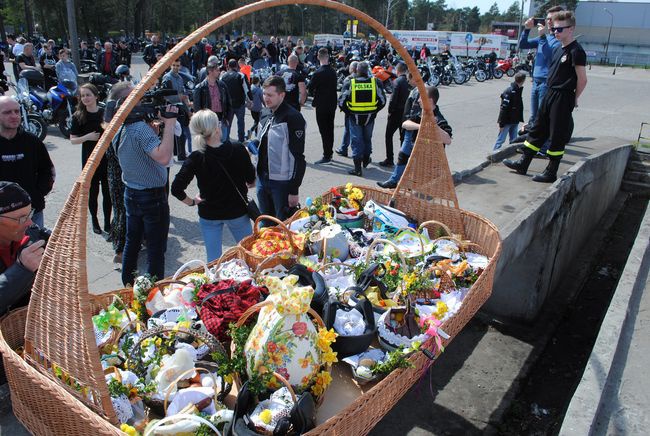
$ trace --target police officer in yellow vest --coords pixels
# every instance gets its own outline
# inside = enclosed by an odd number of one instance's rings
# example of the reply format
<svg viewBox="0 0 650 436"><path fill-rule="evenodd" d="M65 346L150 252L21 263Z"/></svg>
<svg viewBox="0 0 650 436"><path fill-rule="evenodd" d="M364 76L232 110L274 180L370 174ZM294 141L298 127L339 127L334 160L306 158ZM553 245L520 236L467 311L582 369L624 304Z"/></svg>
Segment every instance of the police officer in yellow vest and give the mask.
<svg viewBox="0 0 650 436"><path fill-rule="evenodd" d="M372 135L377 112L383 108L386 102L383 88L380 82L370 74L370 68L368 62L360 62L357 67L357 76L344 84L339 100L339 107L350 116L350 132L352 155L354 162L354 169L347 173L358 176L362 176L362 166L367 167L371 160L372 146Z"/></svg>

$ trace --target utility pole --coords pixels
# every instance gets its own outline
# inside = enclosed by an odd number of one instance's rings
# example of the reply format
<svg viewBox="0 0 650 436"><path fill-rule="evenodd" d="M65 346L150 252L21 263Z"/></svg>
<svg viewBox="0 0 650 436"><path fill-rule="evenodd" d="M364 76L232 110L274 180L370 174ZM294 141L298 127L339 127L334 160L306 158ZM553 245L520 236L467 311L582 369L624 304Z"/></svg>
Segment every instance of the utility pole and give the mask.
<svg viewBox="0 0 650 436"><path fill-rule="evenodd" d="M602 9L609 14L611 19L610 24L607 42L606 44L605 61L608 65L608 49L609 47L614 18L613 13L606 8Z"/></svg>
<svg viewBox="0 0 650 436"><path fill-rule="evenodd" d="M69 41L70 47L72 54L72 60L75 65L80 69L79 48L76 20L76 12L74 4L74 0L66 0L69 35Z"/></svg>

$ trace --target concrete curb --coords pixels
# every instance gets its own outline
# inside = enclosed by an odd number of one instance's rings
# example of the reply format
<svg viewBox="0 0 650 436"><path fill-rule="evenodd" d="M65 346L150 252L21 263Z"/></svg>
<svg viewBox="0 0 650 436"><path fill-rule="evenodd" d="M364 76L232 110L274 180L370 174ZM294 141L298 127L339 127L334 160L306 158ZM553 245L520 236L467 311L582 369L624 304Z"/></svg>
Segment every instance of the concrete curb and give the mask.
<svg viewBox="0 0 650 436"><path fill-rule="evenodd" d="M629 343L627 339L633 334L640 296L644 292L650 266L650 208L647 208L636 239L605 317L600 328L599 334L590 356L583 375L569 406L559 434L566 436L593 434L599 412L605 403L615 400L617 392L610 392L620 381L620 371L615 370L618 358L626 356Z"/></svg>
<svg viewBox="0 0 650 436"><path fill-rule="evenodd" d="M493 163L499 162L506 158L515 154L517 149L522 145L520 144L514 144L501 149L488 155L485 160L478 165L472 168L460 171L456 171L452 173L454 185L462 183L464 179L473 175L481 171L489 166Z"/></svg>

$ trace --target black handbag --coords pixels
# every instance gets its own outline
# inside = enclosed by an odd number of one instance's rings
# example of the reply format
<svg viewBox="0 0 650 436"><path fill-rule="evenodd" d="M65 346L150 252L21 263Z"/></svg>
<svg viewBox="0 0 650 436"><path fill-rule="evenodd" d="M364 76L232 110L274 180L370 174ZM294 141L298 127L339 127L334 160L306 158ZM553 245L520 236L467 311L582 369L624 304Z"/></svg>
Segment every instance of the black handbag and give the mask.
<svg viewBox="0 0 650 436"><path fill-rule="evenodd" d="M316 405L313 396L308 392L296 396L297 401L292 408L288 417L283 417L278 421L272 435L299 435L307 432L315 427L316 421ZM234 409L232 422L225 429L224 434L228 436L254 436L259 434L255 430L251 420L248 414L255 407L256 397L248 388L248 382L245 382L239 391Z"/></svg>
<svg viewBox="0 0 650 436"><path fill-rule="evenodd" d="M334 299L329 300L324 309L323 319L327 329L333 328L336 317L337 310L350 311L356 308L363 316L366 327L363 334L354 336L345 336L339 334L332 346L333 350L337 352L339 358L342 358L361 353L367 350L370 346L377 333L377 329L373 309L370 301L363 297L361 298L352 298L356 303L355 308Z"/></svg>
<svg viewBox="0 0 650 436"><path fill-rule="evenodd" d="M255 221L261 214L258 206L254 199L249 198L241 193L237 186L226 169L221 163L222 162L216 161L222 169L240 197L246 206L247 214L251 220Z"/></svg>

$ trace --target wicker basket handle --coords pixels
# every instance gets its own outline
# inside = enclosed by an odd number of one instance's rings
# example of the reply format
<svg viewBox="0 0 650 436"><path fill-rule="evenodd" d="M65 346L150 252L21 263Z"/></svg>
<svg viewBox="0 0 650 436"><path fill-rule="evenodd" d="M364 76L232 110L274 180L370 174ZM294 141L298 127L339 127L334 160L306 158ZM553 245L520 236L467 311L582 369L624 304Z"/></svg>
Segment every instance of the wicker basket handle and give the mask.
<svg viewBox="0 0 650 436"><path fill-rule="evenodd" d="M370 245L367 250L365 262L368 264L370 263L372 252L376 245L381 244L386 244L390 245L395 249L398 254L400 258L402 268L405 270L407 269L407 264L406 259L403 253L397 245L393 242L389 240L383 239L375 239Z"/></svg>
<svg viewBox="0 0 650 436"><path fill-rule="evenodd" d="M288 228L285 223L276 218L272 216L266 215L260 215L254 222L253 230L253 234L257 237L260 233L260 229L259 227L263 219L264 220L271 221L275 223L282 231L286 236L291 247L294 252L298 250L293 240L294 233L290 230Z"/></svg>
<svg viewBox="0 0 650 436"><path fill-rule="evenodd" d="M443 223L435 220L430 220L423 222L418 226L417 230L419 234L426 226L431 225L435 225L439 226L445 231L447 236L452 236L452 233L449 227Z"/></svg>
<svg viewBox="0 0 650 436"><path fill-rule="evenodd" d="M225 350L220 342L216 338L207 335L197 330L191 330L187 328L178 326L172 327L161 326L149 330L140 336L138 340L131 349L131 354L134 354L140 347L143 341L148 338L163 333L177 333L189 335L199 339L210 348L215 348L219 349L218 351L225 354Z"/></svg>
<svg viewBox="0 0 650 436"><path fill-rule="evenodd" d="M267 306L273 306L273 302L266 300L252 306L243 313L235 325L238 328L243 326L250 316L259 311L263 308ZM322 319L319 314L310 307L307 312L308 314L312 316L317 325L321 328L326 328L324 323Z"/></svg>
<svg viewBox="0 0 650 436"><path fill-rule="evenodd" d="M273 376L281 382L281 383L285 385L285 386L289 392L294 403L294 404L297 403L297 398L294 390L292 386L288 381L288 380L278 373L277 372L273 372Z"/></svg>
<svg viewBox="0 0 650 436"><path fill-rule="evenodd" d="M462 241L459 239L453 236L444 236L446 237L441 237L434 240L434 245L437 241L442 240L448 240L454 242L458 245L459 250L465 253L469 250L466 249L471 246L477 247L479 250L483 250L481 246L475 243L468 241Z"/></svg>
<svg viewBox="0 0 650 436"><path fill-rule="evenodd" d="M419 242L420 247L421 251L421 255L424 256L425 252L424 243L422 236L419 230L415 230L409 227L404 227L399 229L394 238L396 240L402 233L411 232L415 233Z"/></svg>
<svg viewBox="0 0 650 436"><path fill-rule="evenodd" d="M327 262L329 263L325 263L319 267L316 271L317 272L321 272L330 267L341 267L345 268L354 269L354 265L349 264L344 262Z"/></svg>
<svg viewBox="0 0 650 436"><path fill-rule="evenodd" d="M163 408L165 415L167 414L168 402L173 389L176 385L188 375L193 372L204 372L208 374L213 380L214 393L213 400L214 398L215 408L218 404L218 384L215 375L207 369L199 367L196 367L191 369L186 370L171 383L166 391L164 401Z"/></svg>
<svg viewBox="0 0 650 436"><path fill-rule="evenodd" d="M121 338L129 329L131 327L135 325L137 330L137 326L140 326L144 330L146 330L146 326L143 322L136 318L136 319L129 321L125 326L121 328L117 334L111 336L110 340L108 341L106 345L110 345L111 347L118 344Z"/></svg>
<svg viewBox="0 0 650 436"><path fill-rule="evenodd" d="M287 250L282 251L278 252L271 255L262 260L258 265L253 275L256 281L259 282L258 278L260 274L264 269L263 267L268 263L279 258L284 259L293 258L291 259L297 260L297 256L292 252Z"/></svg>
<svg viewBox="0 0 650 436"><path fill-rule="evenodd" d="M187 262L180 267L173 276L171 280L177 280L180 274L187 269L195 265L198 265L203 267L205 275L209 277L209 270L205 262L202 261L198 259L194 259Z"/></svg>
<svg viewBox="0 0 650 436"><path fill-rule="evenodd" d="M118 301L124 308L125 313L129 322L131 322L132 318L129 312L128 307L118 293L110 293L107 295L113 297L113 299ZM100 307L106 311L108 311L108 306L113 303L107 304L102 303L106 300L100 300Z"/></svg>

